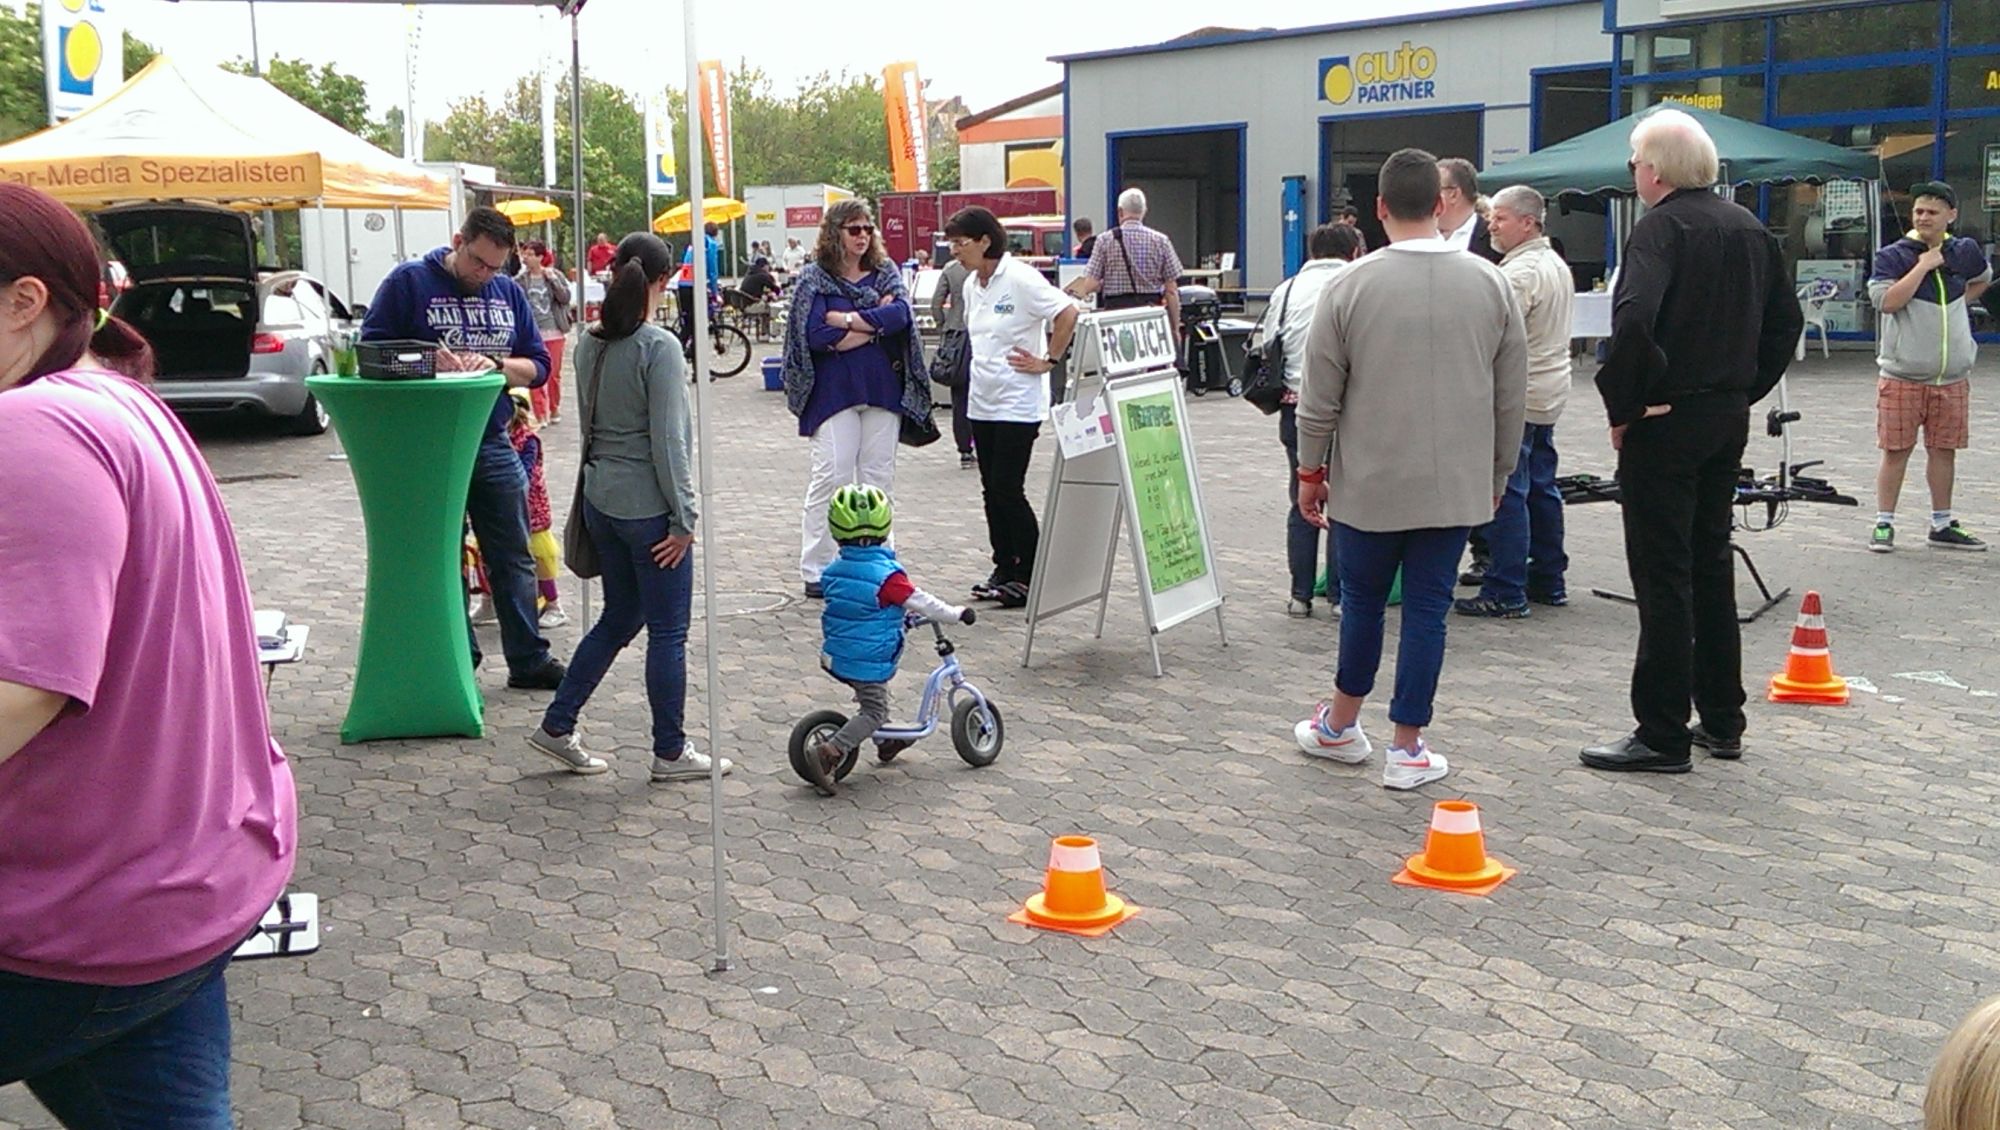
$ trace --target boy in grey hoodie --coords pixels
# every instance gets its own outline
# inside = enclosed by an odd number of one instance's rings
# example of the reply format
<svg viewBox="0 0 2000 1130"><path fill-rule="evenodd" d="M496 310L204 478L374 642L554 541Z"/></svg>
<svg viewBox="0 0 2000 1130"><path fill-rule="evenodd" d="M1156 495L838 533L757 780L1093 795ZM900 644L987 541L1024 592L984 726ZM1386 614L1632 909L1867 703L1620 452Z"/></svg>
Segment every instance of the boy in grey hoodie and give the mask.
<svg viewBox="0 0 2000 1130"><path fill-rule="evenodd" d="M1977 241L1948 234L1957 217L1956 194L1947 183L1926 181L1911 188L1912 231L1877 252L1867 290L1879 314L1878 444L1884 452L1878 476L1878 512L1869 542L1870 551L1888 552L1894 549L1894 510L1921 427L1927 451L1927 477L1933 499L1928 543L1939 548L1984 551L1987 544L1965 531L1951 513L1956 451L1969 445L1969 374L1977 353L1967 307L1989 287L1993 271Z"/></svg>

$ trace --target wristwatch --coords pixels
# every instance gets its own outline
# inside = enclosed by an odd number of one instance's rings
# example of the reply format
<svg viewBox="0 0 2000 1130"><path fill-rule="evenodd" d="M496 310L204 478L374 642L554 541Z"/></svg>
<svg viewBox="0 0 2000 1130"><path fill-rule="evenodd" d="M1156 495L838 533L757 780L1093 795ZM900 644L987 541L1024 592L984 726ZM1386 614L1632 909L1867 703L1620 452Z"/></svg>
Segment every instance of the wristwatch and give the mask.
<svg viewBox="0 0 2000 1130"><path fill-rule="evenodd" d="M1326 482L1327 476L1327 468L1323 465L1315 468L1300 467L1297 471L1297 478L1299 482L1309 484L1321 484Z"/></svg>

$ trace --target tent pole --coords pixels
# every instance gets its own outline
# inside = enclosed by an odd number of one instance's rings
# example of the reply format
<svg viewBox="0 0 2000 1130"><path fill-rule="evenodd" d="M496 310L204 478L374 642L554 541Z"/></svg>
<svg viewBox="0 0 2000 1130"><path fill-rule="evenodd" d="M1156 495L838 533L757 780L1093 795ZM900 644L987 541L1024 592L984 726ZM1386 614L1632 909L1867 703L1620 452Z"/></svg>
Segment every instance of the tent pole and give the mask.
<svg viewBox="0 0 2000 1130"><path fill-rule="evenodd" d="M579 336L584 332L585 293L588 283L585 237L586 223L583 205L582 77L580 64L579 3L568 9L571 37L571 101L570 114L572 134L572 219L574 234L572 263L576 271L576 286L572 288L572 300L576 307L573 321L579 328ZM584 578L580 583L582 621L592 623L592 583Z"/></svg>
<svg viewBox="0 0 2000 1130"><path fill-rule="evenodd" d="M328 282L332 273L332 265L330 261L328 235L329 215L326 207L324 195L320 195L316 203L319 250L321 259L322 268L319 274L322 282ZM303 245L301 251L303 258Z"/></svg>
<svg viewBox="0 0 2000 1130"><path fill-rule="evenodd" d="M694 379L697 431L699 488L706 546L700 554L703 586L703 625L705 638L707 726L713 760L710 777L711 839L716 950L712 972L721 973L730 970L727 887L722 815L721 768L723 733L720 718L719 641L717 632L715 563L718 550L717 518L713 500L712 448L709 414L713 383L704 378L711 364L706 295L709 282L705 241L704 176L699 149L702 132L698 115L690 113L689 144L689 232L693 273ZM696 38L696 0L683 0L686 91L699 90Z"/></svg>

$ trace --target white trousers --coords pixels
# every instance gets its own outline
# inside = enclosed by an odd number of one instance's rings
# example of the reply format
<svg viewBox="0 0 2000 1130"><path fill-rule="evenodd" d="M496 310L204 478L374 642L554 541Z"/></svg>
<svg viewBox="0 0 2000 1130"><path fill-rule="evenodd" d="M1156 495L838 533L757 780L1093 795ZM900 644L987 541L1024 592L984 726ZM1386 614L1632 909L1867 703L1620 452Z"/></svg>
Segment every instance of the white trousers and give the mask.
<svg viewBox="0 0 2000 1130"><path fill-rule="evenodd" d="M836 490L847 484L873 485L891 494L900 426L899 413L873 406L858 406L841 411L825 421L811 437L811 471L802 509L800 574L804 581L816 584L826 566L835 558L839 549L827 526L827 508Z"/></svg>

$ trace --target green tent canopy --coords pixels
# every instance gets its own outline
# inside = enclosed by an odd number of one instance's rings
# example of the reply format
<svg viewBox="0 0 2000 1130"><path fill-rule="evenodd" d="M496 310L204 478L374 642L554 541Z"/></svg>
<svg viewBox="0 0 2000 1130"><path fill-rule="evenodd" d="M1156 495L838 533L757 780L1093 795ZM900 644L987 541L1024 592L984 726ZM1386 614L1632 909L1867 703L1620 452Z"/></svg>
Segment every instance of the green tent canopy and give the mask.
<svg viewBox="0 0 2000 1130"><path fill-rule="evenodd" d="M1722 164L1722 180L1730 184L1879 179L1880 161L1873 154L1851 150L1691 106L1670 103L1655 106L1481 173L1481 181L1496 187L1521 183L1552 198L1564 195L1627 196L1632 194L1630 134L1638 120L1662 108L1679 109L1698 119L1715 142Z"/></svg>

